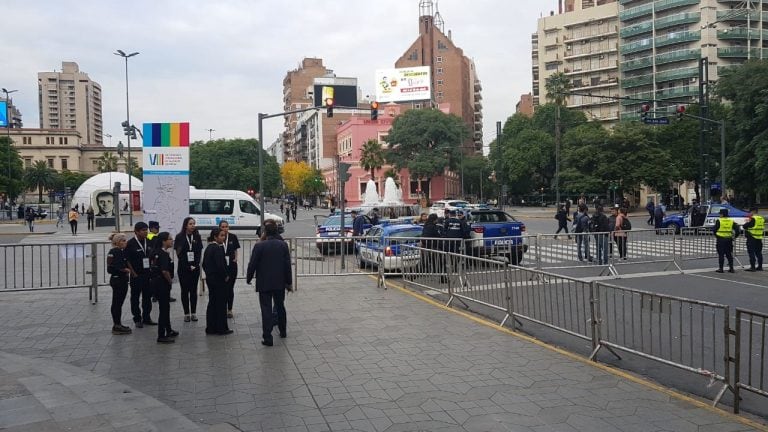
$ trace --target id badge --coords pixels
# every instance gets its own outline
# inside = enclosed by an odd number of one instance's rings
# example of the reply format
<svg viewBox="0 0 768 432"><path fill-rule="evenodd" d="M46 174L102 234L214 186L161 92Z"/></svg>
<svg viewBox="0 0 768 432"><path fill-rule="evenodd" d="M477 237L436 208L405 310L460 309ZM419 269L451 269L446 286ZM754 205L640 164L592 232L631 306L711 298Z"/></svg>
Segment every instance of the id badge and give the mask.
<svg viewBox="0 0 768 432"><path fill-rule="evenodd" d="M143 258L142 261L144 270L145 269L149 269L150 267L150 262L149 258Z"/></svg>
<svg viewBox="0 0 768 432"><path fill-rule="evenodd" d="M228 267L230 264L230 258L228 255L226 258L225 256L226 264Z"/></svg>
<svg viewBox="0 0 768 432"><path fill-rule="evenodd" d="M195 259L195 255L194 252L187 252L187 260L189 263L193 263Z"/></svg>

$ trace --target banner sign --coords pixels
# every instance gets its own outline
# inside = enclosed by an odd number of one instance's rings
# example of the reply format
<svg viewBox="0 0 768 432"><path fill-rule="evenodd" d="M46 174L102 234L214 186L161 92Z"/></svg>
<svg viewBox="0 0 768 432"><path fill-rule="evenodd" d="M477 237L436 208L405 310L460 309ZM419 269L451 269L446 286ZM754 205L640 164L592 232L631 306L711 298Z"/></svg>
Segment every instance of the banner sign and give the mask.
<svg viewBox="0 0 768 432"><path fill-rule="evenodd" d="M143 128L143 190L144 216L145 222L152 220L159 222L161 231L167 231L171 233L179 232L184 218L189 215L189 123L144 123Z"/></svg>
<svg viewBox="0 0 768 432"><path fill-rule="evenodd" d="M381 102L397 102L421 100L431 100L431 89L430 66L420 66L416 67L377 70L375 74L376 90L376 101Z"/></svg>
<svg viewBox="0 0 768 432"><path fill-rule="evenodd" d="M7 101L0 101L0 127L7 127L9 123L8 120L8 105Z"/></svg>

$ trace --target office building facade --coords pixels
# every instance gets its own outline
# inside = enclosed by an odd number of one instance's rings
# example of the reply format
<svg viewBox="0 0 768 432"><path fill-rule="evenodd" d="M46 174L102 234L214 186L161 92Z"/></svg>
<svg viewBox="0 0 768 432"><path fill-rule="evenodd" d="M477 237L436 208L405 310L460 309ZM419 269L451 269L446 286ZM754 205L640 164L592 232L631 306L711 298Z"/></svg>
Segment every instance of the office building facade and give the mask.
<svg viewBox="0 0 768 432"><path fill-rule="evenodd" d="M62 62L62 71L38 73L40 129L74 129L79 133L85 144L103 145L102 94L100 85L89 78L88 74L80 71L77 62Z"/></svg>

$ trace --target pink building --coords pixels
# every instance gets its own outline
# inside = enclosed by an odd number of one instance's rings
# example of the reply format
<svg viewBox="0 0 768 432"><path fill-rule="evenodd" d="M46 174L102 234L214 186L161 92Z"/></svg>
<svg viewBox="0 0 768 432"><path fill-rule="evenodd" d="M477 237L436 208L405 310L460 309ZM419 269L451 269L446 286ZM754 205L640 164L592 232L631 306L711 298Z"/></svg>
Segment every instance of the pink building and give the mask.
<svg viewBox="0 0 768 432"><path fill-rule="evenodd" d="M393 104L381 106L378 120L371 120L368 115L355 115L337 127L337 150L340 161L348 163L352 165L349 171L351 176L349 181L345 184L345 196L348 206L356 206L362 203L368 180L371 180L371 172L363 169L360 165L361 154L364 143L372 139L377 139L386 149L387 143L387 137L395 117L400 113L402 107ZM398 174L395 180L401 187L403 201L408 204L420 203L425 206L427 200L432 201L453 197L457 197L460 193L460 183L458 174L446 170L445 174L420 181L411 178L407 169L403 169ZM330 167L322 171L330 191L338 191L336 167ZM376 171L374 180L377 184L379 195L383 195L383 191L385 179L384 174L393 167L386 165Z"/></svg>

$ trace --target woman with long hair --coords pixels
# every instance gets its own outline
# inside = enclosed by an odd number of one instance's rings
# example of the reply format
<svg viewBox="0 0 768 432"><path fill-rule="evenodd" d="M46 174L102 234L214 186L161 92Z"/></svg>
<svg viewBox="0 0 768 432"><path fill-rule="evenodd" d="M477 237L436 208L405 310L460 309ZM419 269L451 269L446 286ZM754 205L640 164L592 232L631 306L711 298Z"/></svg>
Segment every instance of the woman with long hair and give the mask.
<svg viewBox="0 0 768 432"><path fill-rule="evenodd" d="M119 233L112 233L109 238L113 247L108 253L107 258L107 271L110 275L110 284L113 294L112 293L111 313L113 321L112 334L119 335L131 334L132 330L121 323L122 308L127 295L130 271L125 250L127 243L127 238L125 234Z"/></svg>
<svg viewBox="0 0 768 432"><path fill-rule="evenodd" d="M240 247L239 241L237 236L229 231L229 224L225 219L219 222L219 227L225 234L223 246L227 263L229 278L228 282L226 283L227 293L227 318L233 318L234 287L238 273L238 251Z"/></svg>
<svg viewBox="0 0 768 432"><path fill-rule="evenodd" d="M228 327L226 313L227 309L227 283L230 277L228 272L225 253L223 246L224 240L226 236L225 232L218 228L214 228L211 233L208 239L209 243L205 251L203 261L203 266L209 291L209 299L206 314L206 334L210 334L225 335L233 332Z"/></svg>
<svg viewBox="0 0 768 432"><path fill-rule="evenodd" d="M74 207L69 211L68 216L68 218L71 229L72 235L77 235L77 231L78 221L79 214L76 207Z"/></svg>
<svg viewBox="0 0 768 432"><path fill-rule="evenodd" d="M181 292L181 300L184 313L184 322L199 321L196 315L197 301L197 287L200 276L200 265L203 246L202 239L196 227L195 219L191 217L186 217L183 221L181 230L176 236L174 240L174 245L178 261L178 267L177 271Z"/></svg>

